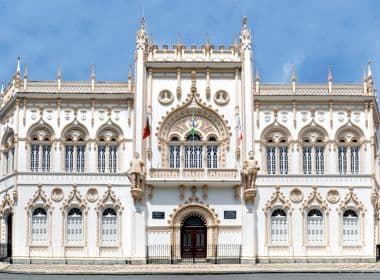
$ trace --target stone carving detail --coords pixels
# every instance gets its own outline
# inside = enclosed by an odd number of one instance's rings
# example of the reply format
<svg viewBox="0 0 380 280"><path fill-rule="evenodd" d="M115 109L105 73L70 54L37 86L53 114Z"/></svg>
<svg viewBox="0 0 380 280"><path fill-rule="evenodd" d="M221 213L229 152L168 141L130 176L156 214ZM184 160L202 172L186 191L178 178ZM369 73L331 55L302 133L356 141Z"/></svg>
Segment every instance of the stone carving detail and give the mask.
<svg viewBox="0 0 380 280"><path fill-rule="evenodd" d="M82 121L86 120L87 116L87 111L80 111L81 119Z"/></svg>
<svg viewBox="0 0 380 280"><path fill-rule="evenodd" d="M321 196L319 192L317 190L317 186L313 186L312 188L312 192L309 195L307 199L306 198L302 206L301 211L302 209L304 214L306 210L307 210L314 206L316 206L320 208L323 211L327 213L329 212L329 210L325 201L323 201Z"/></svg>
<svg viewBox="0 0 380 280"><path fill-rule="evenodd" d="M47 119L50 120L52 119L52 113L54 113L50 110L48 110L47 113Z"/></svg>
<svg viewBox="0 0 380 280"><path fill-rule="evenodd" d="M293 188L290 192L290 200L294 203L299 203L303 200L304 196L303 192L298 188Z"/></svg>
<svg viewBox="0 0 380 280"><path fill-rule="evenodd" d="M271 117L271 112L264 112L264 120L265 122L269 122Z"/></svg>
<svg viewBox="0 0 380 280"><path fill-rule="evenodd" d="M322 122L325 120L325 113L323 112L318 112L318 119L321 123Z"/></svg>
<svg viewBox="0 0 380 280"><path fill-rule="evenodd" d="M65 120L68 120L66 121L70 120L71 111L66 111L64 112L65 116Z"/></svg>
<svg viewBox="0 0 380 280"><path fill-rule="evenodd" d="M220 90L216 92L214 96L214 102L218 105L225 105L229 102L230 98L228 92L227 92L223 90Z"/></svg>
<svg viewBox="0 0 380 280"><path fill-rule="evenodd" d="M308 118L308 112L301 112L302 120L304 122L306 122Z"/></svg>
<svg viewBox="0 0 380 280"><path fill-rule="evenodd" d="M338 115L338 120L339 122L343 122L345 115L345 113L343 112L339 112Z"/></svg>
<svg viewBox="0 0 380 280"><path fill-rule="evenodd" d="M339 206L338 212L343 213L345 209L350 208L350 207L355 209L357 210L363 215L366 210L363 203L358 199L357 195L353 192L353 188L351 187L349 188L349 192L342 201Z"/></svg>
<svg viewBox="0 0 380 280"><path fill-rule="evenodd" d="M172 103L174 99L174 96L171 91L167 90L163 90L159 93L158 97L158 101L163 105L168 105Z"/></svg>
<svg viewBox="0 0 380 280"><path fill-rule="evenodd" d="M98 192L96 188L89 188L87 192L86 197L89 202L96 202L98 199Z"/></svg>
<svg viewBox="0 0 380 280"><path fill-rule="evenodd" d="M42 187L43 186L39 185L36 191L33 196L29 201L26 208L30 210L39 206L51 210L51 202L48 198L46 194L42 189Z"/></svg>
<svg viewBox="0 0 380 280"><path fill-rule="evenodd" d="M0 217L3 217L5 212L8 210L12 213L13 213L14 204L14 200L11 197L8 192L7 192L4 197L0 205Z"/></svg>
<svg viewBox="0 0 380 280"><path fill-rule="evenodd" d="M140 201L142 201L144 194L145 174L144 167L144 163L140 158L139 160L139 155L140 154L136 153L134 155L134 159L132 160L130 169L128 170L127 175L132 185L131 192L133 198L135 202Z"/></svg>
<svg viewBox="0 0 380 280"><path fill-rule="evenodd" d="M286 112L282 112L281 115L281 119L283 122L287 122L288 118L288 113Z"/></svg>
<svg viewBox="0 0 380 280"><path fill-rule="evenodd" d="M54 188L51 193L51 199L56 202L60 202L64 197L64 194L62 189L60 188Z"/></svg>
<svg viewBox="0 0 380 280"><path fill-rule="evenodd" d="M338 202L340 200L340 196L339 192L335 189L332 189L328 191L326 197L329 202L333 204Z"/></svg>
<svg viewBox="0 0 380 280"><path fill-rule="evenodd" d="M179 197L182 201L184 199L185 195L185 187L184 185L180 185L179 190Z"/></svg>
<svg viewBox="0 0 380 280"><path fill-rule="evenodd" d="M234 196L235 200L240 200L241 196L240 197L241 186L239 185L235 185L233 188L234 192Z"/></svg>
<svg viewBox="0 0 380 280"><path fill-rule="evenodd" d="M250 151L248 155L249 157L248 159L243 162L242 173L241 171L242 184L244 189L243 193L244 199L247 202L252 201L250 202L254 202L256 195L256 186L255 184L257 176L257 173L260 169L258 165L258 161L254 159L254 152Z"/></svg>
<svg viewBox="0 0 380 280"><path fill-rule="evenodd" d="M99 120L103 121L105 117L105 111L99 111Z"/></svg>
<svg viewBox="0 0 380 280"><path fill-rule="evenodd" d="M264 208L263 209L264 212L267 216L274 208L278 207L283 208L285 211L290 212L292 211L290 202L285 198L284 194L280 192L280 186L275 186L276 190L272 195L270 200L266 203Z"/></svg>

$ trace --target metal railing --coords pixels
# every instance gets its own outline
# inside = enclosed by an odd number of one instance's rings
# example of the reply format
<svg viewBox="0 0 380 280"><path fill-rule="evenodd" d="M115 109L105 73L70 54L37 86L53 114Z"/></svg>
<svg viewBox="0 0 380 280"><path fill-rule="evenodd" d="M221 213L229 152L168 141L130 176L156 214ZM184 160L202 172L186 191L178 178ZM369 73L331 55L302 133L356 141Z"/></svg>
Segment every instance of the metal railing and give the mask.
<svg viewBox="0 0 380 280"><path fill-rule="evenodd" d="M2 260L8 258L8 247L9 247L7 243L0 243L0 260Z"/></svg>
<svg viewBox="0 0 380 280"><path fill-rule="evenodd" d="M201 248L197 248L191 252L183 253L181 249L181 245L154 244L146 246L147 264L160 264L197 263L204 262L216 264L241 264L241 254L242 246L239 244L209 244Z"/></svg>

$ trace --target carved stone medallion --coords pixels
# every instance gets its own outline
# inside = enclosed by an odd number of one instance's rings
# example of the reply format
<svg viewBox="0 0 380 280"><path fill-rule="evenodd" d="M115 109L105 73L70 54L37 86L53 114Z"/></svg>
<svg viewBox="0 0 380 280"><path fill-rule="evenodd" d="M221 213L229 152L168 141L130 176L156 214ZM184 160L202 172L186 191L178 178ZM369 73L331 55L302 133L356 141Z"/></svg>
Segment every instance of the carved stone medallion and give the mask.
<svg viewBox="0 0 380 280"><path fill-rule="evenodd" d="M93 188L89 188L87 192L86 197L89 202L94 202L98 200L98 193L97 189Z"/></svg>
<svg viewBox="0 0 380 280"><path fill-rule="evenodd" d="M335 189L332 189L328 191L326 197L327 195L327 200L331 203L336 203L340 200L340 196L339 192Z"/></svg>
<svg viewBox="0 0 380 280"><path fill-rule="evenodd" d="M51 199L56 202L57 202L61 201L64 197L63 190L60 188L54 188L51 193Z"/></svg>
<svg viewBox="0 0 380 280"><path fill-rule="evenodd" d="M168 105L172 103L174 99L174 96L171 91L167 90L162 90L159 94L158 96L158 100L161 104L166 105Z"/></svg>
<svg viewBox="0 0 380 280"><path fill-rule="evenodd" d="M299 203L303 200L304 196L302 192L299 188L293 188L290 192L290 200L295 203Z"/></svg>

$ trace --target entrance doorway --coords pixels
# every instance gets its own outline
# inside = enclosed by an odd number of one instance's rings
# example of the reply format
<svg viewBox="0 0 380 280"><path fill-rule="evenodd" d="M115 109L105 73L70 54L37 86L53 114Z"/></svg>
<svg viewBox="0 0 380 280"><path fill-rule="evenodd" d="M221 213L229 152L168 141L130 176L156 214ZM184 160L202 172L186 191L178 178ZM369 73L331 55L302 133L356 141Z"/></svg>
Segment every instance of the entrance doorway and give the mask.
<svg viewBox="0 0 380 280"><path fill-rule="evenodd" d="M207 228L204 222L200 217L196 216L189 216L183 223L181 229L181 258L207 258Z"/></svg>
<svg viewBox="0 0 380 280"><path fill-rule="evenodd" d="M6 220L7 234L7 251L6 256L7 258L11 258L12 256L12 236L13 214L11 213L9 213Z"/></svg>

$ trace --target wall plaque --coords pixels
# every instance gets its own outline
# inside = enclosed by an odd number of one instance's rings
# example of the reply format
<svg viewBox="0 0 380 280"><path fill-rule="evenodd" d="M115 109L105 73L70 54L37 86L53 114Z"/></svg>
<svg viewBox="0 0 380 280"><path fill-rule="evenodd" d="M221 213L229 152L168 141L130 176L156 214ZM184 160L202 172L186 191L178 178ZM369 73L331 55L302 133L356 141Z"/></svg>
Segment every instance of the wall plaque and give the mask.
<svg viewBox="0 0 380 280"><path fill-rule="evenodd" d="M224 211L224 219L236 219L236 213L235 209L234 211L226 210L228 211Z"/></svg>
<svg viewBox="0 0 380 280"><path fill-rule="evenodd" d="M152 214L152 219L165 219L165 212L159 211L153 211Z"/></svg>

